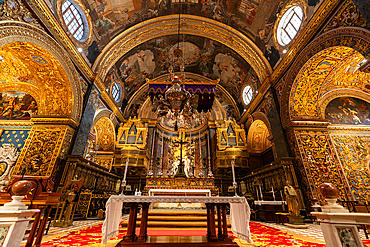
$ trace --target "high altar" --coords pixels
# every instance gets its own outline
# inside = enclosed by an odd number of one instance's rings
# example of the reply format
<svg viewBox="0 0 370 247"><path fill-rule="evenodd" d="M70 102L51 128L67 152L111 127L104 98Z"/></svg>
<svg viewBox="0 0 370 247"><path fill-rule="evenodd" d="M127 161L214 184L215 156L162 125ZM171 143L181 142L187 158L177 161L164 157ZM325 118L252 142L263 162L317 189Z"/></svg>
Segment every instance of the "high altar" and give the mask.
<svg viewBox="0 0 370 247"><path fill-rule="evenodd" d="M148 91L150 96L144 104L148 104L148 112L139 114L139 116L144 114L156 117L156 121L134 118L121 125L118 131L116 146L122 151L116 158L116 163L111 167L124 173L123 168L137 166L135 167L145 166L146 174L146 180L144 188L133 188L146 191L156 190L155 195L167 195L170 189L172 195L185 195L182 190L186 190L188 195L206 195L198 190L210 191L211 195L216 196L220 192L214 181L214 172L215 163L228 167L227 163L232 159L242 159L246 153L246 141L244 129L239 127L234 121L228 120L217 122L212 121L210 111L213 106L214 95L218 81L205 80L201 78L183 79L184 75L179 76L172 74L170 82L166 77L156 81L148 80Z"/></svg>

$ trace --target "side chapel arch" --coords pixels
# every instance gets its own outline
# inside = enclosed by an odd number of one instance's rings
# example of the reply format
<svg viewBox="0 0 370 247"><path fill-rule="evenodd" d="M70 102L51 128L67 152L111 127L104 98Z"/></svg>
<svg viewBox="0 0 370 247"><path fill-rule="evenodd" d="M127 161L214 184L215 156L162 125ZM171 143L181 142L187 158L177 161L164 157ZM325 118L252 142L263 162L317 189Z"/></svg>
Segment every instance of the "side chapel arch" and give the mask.
<svg viewBox="0 0 370 247"><path fill-rule="evenodd" d="M284 84L282 89L280 114L283 126L287 126L293 119L290 109L291 101L291 92L296 82L299 75L300 71L304 71L306 65L312 58L320 56L320 52L323 52L328 49L337 47L341 47L346 50L350 49L353 53L358 52L356 53L365 57L363 58L370 59L370 54L366 52L370 49L370 32L367 30L362 28L342 27L327 32L318 37L311 43L298 55L284 79Z"/></svg>
<svg viewBox="0 0 370 247"><path fill-rule="evenodd" d="M9 48L14 44L28 44L36 49L44 50L48 56L55 60L56 65L58 62L63 70L59 73L65 73L66 77L68 78L67 85L64 85L55 81L54 89L60 91L64 86L66 91L67 90L71 92L70 96L72 103L68 109L66 109L70 114L62 116L72 118L75 122L79 122L82 112L82 96L81 83L78 75L72 63L65 53L63 48L52 39L45 33L39 29L31 25L24 23L21 26L16 23L9 22L0 27L0 50L5 47ZM41 89L31 83L27 85L27 80L21 81L19 83L14 81L10 83L14 86L13 90L17 89L20 84L22 84L21 89L22 88L40 102L41 111L43 116L53 116L53 114L48 114L48 111L42 109L51 103L51 97L48 98L40 92ZM53 81L53 73L49 73L50 81ZM43 63L42 58L40 58L39 62ZM0 89L6 91L6 87ZM60 99L65 101L69 99ZM58 96L58 94L50 96ZM39 58L32 58L35 60Z"/></svg>

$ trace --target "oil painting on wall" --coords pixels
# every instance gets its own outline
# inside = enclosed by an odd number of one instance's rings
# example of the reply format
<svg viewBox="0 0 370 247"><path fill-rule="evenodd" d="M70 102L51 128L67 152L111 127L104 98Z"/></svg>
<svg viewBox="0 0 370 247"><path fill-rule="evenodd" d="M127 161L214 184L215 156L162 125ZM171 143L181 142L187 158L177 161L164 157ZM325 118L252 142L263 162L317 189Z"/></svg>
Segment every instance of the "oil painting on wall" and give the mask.
<svg viewBox="0 0 370 247"><path fill-rule="evenodd" d="M8 91L0 93L0 119L5 120L29 120L33 115L37 114L37 104L34 98L30 95L24 92L18 91Z"/></svg>
<svg viewBox="0 0 370 247"><path fill-rule="evenodd" d="M355 98L351 97L340 97L342 98L337 98L331 101L328 105L325 112L325 117L333 124L356 125L370 125L370 104L360 99Z"/></svg>

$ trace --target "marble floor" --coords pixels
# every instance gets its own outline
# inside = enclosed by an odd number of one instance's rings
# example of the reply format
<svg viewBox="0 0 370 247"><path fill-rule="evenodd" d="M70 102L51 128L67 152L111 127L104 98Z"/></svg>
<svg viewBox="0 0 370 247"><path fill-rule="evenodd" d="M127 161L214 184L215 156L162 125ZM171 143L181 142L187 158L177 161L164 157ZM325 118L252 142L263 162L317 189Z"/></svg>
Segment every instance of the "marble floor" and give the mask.
<svg viewBox="0 0 370 247"><path fill-rule="evenodd" d="M291 233L296 235L294 236L302 236L302 239L314 239L318 242L325 243L321 230L320 225L316 224L309 224L309 227L306 229L296 229L290 228L281 224L270 223L260 222L261 224L278 229ZM98 224L103 222L103 220L97 220L86 220L74 221L72 226L63 228L57 227L50 227L48 234L44 236L43 241L45 241L51 236L57 234L62 234L66 232ZM359 230L361 239L365 240L366 238L364 233L362 229ZM121 220L128 220L128 215L124 215Z"/></svg>

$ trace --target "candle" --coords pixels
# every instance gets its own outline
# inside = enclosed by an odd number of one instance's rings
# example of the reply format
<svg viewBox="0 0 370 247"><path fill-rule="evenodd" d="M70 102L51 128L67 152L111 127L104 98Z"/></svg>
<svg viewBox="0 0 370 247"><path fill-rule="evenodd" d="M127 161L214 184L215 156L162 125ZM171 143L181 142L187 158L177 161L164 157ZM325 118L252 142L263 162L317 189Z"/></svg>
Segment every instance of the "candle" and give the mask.
<svg viewBox="0 0 370 247"><path fill-rule="evenodd" d="M235 177L234 164L234 160L232 160L231 163L232 167L233 181L234 183L235 181Z"/></svg>
<svg viewBox="0 0 370 247"><path fill-rule="evenodd" d="M282 190L280 190L281 197L281 201L283 201L283 197Z"/></svg>
<svg viewBox="0 0 370 247"><path fill-rule="evenodd" d="M126 180L127 171L128 169L129 157L127 157L126 162L125 171L123 181L124 183Z"/></svg>
<svg viewBox="0 0 370 247"><path fill-rule="evenodd" d="M273 187L272 185L272 188L273 198L275 202L275 196Z"/></svg>
<svg viewBox="0 0 370 247"><path fill-rule="evenodd" d="M262 195L261 185L259 185L260 194L261 196L261 200L263 200L263 193Z"/></svg>

